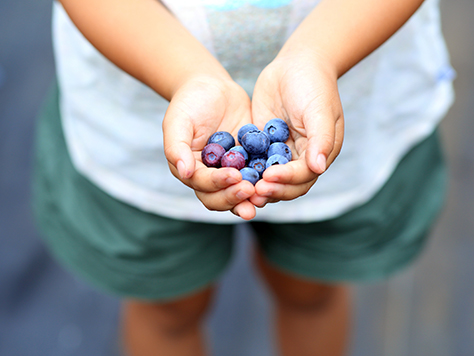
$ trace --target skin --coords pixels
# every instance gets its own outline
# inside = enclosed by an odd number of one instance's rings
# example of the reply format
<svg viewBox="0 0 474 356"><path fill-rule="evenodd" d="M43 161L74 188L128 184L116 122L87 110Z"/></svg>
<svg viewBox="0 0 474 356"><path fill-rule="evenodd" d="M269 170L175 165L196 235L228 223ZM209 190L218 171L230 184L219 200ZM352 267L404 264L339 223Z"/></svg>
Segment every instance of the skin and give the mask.
<svg viewBox="0 0 474 356"><path fill-rule="evenodd" d="M293 160L285 165L272 166L264 172L263 179L256 184L256 195L251 198L251 202L257 206L263 206L267 203L282 200L291 200L305 194L333 161L339 153L342 145L344 129L344 123L342 107L337 89L337 77L331 67L324 67L309 54L293 57L280 57L274 60L261 74L256 85L253 100L253 115L254 121L258 127L264 125L268 117L280 117L286 121L290 129L290 137L287 143L292 150Z"/></svg>
<svg viewBox="0 0 474 356"><path fill-rule="evenodd" d="M201 162L200 153L208 138L216 131L227 131L237 136L238 128L251 122L251 104L250 99L242 88L234 82L222 65L169 12L160 2L153 0L108 0L92 1L62 0L61 3L71 19L86 38L106 57L123 70L144 83L170 102L163 124L164 148L171 172L185 184L193 189L200 200L208 209L221 211L230 210L247 220L256 216L255 206L247 199L255 194L255 188L248 181L243 181L239 172L232 169L214 169L205 167Z"/></svg>
<svg viewBox="0 0 474 356"><path fill-rule="evenodd" d="M171 172L182 182L193 189L200 200L208 209L222 211L229 210L246 220L254 219L257 208L271 202L294 199L305 194L332 163L341 150L344 130L344 117L337 86L337 79L388 39L421 6L422 0L322 0L293 33L274 60L261 72L255 87L252 103L241 87L236 84L218 61L157 0L60 0L72 20L85 37L110 61L154 90L171 102L163 123L164 147ZM347 342L350 307L347 287L302 280L277 269L261 257L257 263L275 299L280 352L282 356L311 355L342 356ZM210 288L179 300L150 302L128 300L124 302L124 342L126 348L132 356L153 356L158 349L162 355L201 356L205 354L201 323L212 295ZM252 122L262 129L267 121L274 117L281 117L290 125L290 145L296 158L286 165L269 167L255 187L244 180L236 169L217 169L204 167L200 159L200 153L210 135L217 131L228 131L236 137L239 126Z"/></svg>
<svg viewBox="0 0 474 356"><path fill-rule="evenodd" d="M305 194L333 161L340 151L343 139L343 114L337 87L337 79L391 36L413 14L423 0L393 0L381 2L374 0L323 0L294 32L275 59L262 72L256 84L252 105L246 94L232 79L222 66L168 11L160 2L153 0L83 0L62 0L61 3L74 23L88 40L113 63L150 87L171 102L163 123L165 153L172 173L185 184L195 190L196 195L208 209L222 211L228 210L248 221L256 216L255 207L282 200L290 200ZM296 152L296 160L282 167L272 167L255 188L243 180L238 172L226 169L219 172L201 165L199 153L208 137L217 130L227 131L236 136L238 128L252 121L261 129L271 117L281 117L287 121L291 129L290 143Z"/></svg>
<svg viewBox="0 0 474 356"><path fill-rule="evenodd" d="M378 47L403 25L421 4L423 0L386 1L380 2L376 0L351 1L346 0L323 0L308 16L295 31L285 44L277 56L261 73L256 84L252 100L252 121L261 129L270 118L277 117L284 119L290 127L290 138L289 143L295 157L293 161L283 166L274 166L264 172L263 180L256 184L256 195L249 200L256 206L263 207L266 203L294 199L305 194L317 180L318 176L330 166L341 150L344 133L344 117L337 86L337 79Z"/></svg>

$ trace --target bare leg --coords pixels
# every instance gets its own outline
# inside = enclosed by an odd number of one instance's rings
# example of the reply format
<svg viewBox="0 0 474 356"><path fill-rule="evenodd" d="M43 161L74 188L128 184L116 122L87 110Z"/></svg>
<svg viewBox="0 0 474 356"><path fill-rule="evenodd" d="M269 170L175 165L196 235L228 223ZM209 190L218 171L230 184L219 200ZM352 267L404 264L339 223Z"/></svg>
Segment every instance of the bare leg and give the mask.
<svg viewBox="0 0 474 356"><path fill-rule="evenodd" d="M275 300L278 343L282 356L342 356L346 353L349 335L350 315L351 309L349 287L338 285L324 284L301 279L283 272L270 265L258 251L257 256L257 264L273 295Z"/></svg>
<svg viewBox="0 0 474 356"><path fill-rule="evenodd" d="M212 287L193 295L176 301L161 303L151 303L134 300L123 301L122 310L123 343L128 356L204 356L206 347L202 329L202 322L211 300L213 292Z"/></svg>

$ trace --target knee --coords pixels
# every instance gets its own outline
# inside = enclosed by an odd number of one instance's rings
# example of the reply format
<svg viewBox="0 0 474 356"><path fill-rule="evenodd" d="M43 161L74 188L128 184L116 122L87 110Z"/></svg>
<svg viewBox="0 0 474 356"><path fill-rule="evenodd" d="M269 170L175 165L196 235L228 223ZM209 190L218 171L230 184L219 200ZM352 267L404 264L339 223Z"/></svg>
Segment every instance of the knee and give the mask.
<svg viewBox="0 0 474 356"><path fill-rule="evenodd" d="M347 287L339 285L332 285L313 282L308 282L304 281L304 285L296 288L273 288L273 294L276 302L279 309L299 313L307 314L324 312L326 310L330 309L342 299L346 299L348 292Z"/></svg>
<svg viewBox="0 0 474 356"><path fill-rule="evenodd" d="M179 336L185 334L199 326L206 315L212 300L213 292L213 288L209 288L194 295L173 301L165 302L146 302L131 300L124 302L124 318L128 324L140 324L158 332L165 333L171 336Z"/></svg>
<svg viewBox="0 0 474 356"><path fill-rule="evenodd" d="M310 312L320 312L342 301L347 302L349 298L349 287L338 284L329 284L312 281L294 276L280 270L269 264L262 255L257 256L257 264L262 275L279 309L295 312L309 313Z"/></svg>

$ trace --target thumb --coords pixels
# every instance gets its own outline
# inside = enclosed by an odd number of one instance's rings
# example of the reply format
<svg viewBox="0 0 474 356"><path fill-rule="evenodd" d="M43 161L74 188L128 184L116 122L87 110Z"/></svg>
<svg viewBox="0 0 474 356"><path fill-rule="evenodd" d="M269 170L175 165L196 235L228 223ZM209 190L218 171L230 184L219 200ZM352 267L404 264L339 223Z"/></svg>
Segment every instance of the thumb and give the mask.
<svg viewBox="0 0 474 356"><path fill-rule="evenodd" d="M176 144L172 144L167 147L165 145L165 154L169 163L176 168L180 179L187 179L191 178L194 173L195 169L195 159L190 147L183 142L177 142Z"/></svg>
<svg viewBox="0 0 474 356"><path fill-rule="evenodd" d="M193 175L195 168L195 158L191 148L194 132L192 125L188 119L181 116L170 106L163 121L163 129L164 151L166 157L170 165L174 166L178 173L180 179L188 179Z"/></svg>
<svg viewBox="0 0 474 356"><path fill-rule="evenodd" d="M327 170L327 169L337 156L339 154L342 144L344 132L344 123L342 107L336 104L335 106L325 106L314 109L310 108L305 112L304 119L305 128L308 141L306 151L306 162L308 166L314 173L321 174Z"/></svg>

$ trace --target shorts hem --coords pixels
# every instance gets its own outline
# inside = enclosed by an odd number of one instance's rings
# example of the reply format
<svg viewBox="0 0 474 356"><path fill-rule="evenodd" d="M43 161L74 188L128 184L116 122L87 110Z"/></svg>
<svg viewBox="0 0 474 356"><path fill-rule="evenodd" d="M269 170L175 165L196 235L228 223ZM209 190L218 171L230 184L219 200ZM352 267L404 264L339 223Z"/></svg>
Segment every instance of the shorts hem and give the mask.
<svg viewBox="0 0 474 356"><path fill-rule="evenodd" d="M65 239L65 236L73 236L77 234L59 230L68 230L63 226L52 227L48 222L47 217L43 217L39 214L38 219L43 238L47 243L49 237L53 236L54 243L48 244L54 257L70 270L76 273L96 287L106 292L121 298L131 298L151 301L155 300L160 301L178 299L196 293L216 281L225 270L231 258L231 249L225 254L221 254L204 268L198 272L190 271L189 273L167 279L160 276L153 277L153 272L148 271L146 275L131 273L129 268L120 268L116 259L107 256L91 246L84 246L72 238ZM186 283L179 283L179 281L186 281ZM54 235L60 236L54 239ZM60 239L64 244L59 243Z"/></svg>

